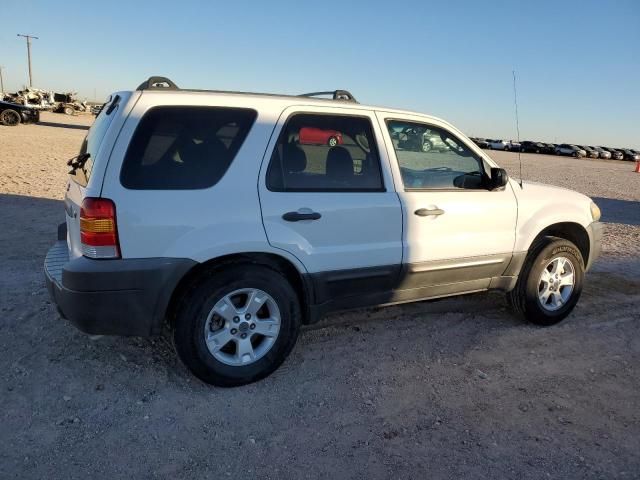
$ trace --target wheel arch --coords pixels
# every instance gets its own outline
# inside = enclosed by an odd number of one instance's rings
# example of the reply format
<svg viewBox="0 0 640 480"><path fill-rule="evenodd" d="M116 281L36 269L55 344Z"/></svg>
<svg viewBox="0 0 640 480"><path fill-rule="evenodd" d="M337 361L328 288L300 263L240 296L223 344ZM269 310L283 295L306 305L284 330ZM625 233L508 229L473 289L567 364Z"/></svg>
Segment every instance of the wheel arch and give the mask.
<svg viewBox="0 0 640 480"><path fill-rule="evenodd" d="M311 320L310 309L313 299L313 288L308 276L303 273L288 259L275 253L255 252L245 252L223 255L197 264L184 274L172 292L166 311L165 319L169 327L174 327L177 308L185 293L203 276L214 274L216 270L229 266L246 265L255 265L269 268L282 274L290 283L298 297L303 315L302 324L308 324Z"/></svg>
<svg viewBox="0 0 640 480"><path fill-rule="evenodd" d="M548 226L538 233L529 246L535 245L540 238L545 237L558 237L572 242L577 246L583 258L584 264L586 265L590 257L590 241L588 232L581 224L573 222L559 222Z"/></svg>

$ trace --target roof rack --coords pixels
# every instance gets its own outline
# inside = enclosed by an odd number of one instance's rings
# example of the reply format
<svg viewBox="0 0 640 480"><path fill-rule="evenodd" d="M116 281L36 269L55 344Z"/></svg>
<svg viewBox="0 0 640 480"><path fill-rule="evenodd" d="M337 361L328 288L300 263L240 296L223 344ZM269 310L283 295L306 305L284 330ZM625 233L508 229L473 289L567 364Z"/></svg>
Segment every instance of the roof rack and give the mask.
<svg viewBox="0 0 640 480"><path fill-rule="evenodd" d="M358 103L354 96L350 92L346 90L337 90L333 91L329 91L306 93L297 96L306 97L314 97L326 95L331 95L333 100L346 101L352 102L354 103Z"/></svg>
<svg viewBox="0 0 640 480"><path fill-rule="evenodd" d="M181 90L173 81L166 77L160 76L151 76L137 87L137 91L152 90ZM307 93L299 95L297 97L310 97L331 96L332 100L358 103L354 96L348 91L339 89L332 91L326 91ZM220 92L223 93L248 93L246 92ZM262 95L274 95L272 94L259 94ZM208 92L213 90L204 90ZM189 91L197 91L195 90L186 90Z"/></svg>
<svg viewBox="0 0 640 480"><path fill-rule="evenodd" d="M169 79L165 77L159 76L151 76L144 82L138 86L137 90L151 90L158 89L179 90L179 88L174 82Z"/></svg>

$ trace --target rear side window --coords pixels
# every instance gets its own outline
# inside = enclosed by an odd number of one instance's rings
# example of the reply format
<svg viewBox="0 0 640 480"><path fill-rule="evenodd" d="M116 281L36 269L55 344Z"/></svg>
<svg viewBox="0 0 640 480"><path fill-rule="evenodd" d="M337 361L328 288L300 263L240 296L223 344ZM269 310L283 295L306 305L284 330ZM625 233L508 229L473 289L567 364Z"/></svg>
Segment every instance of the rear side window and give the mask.
<svg viewBox="0 0 640 480"><path fill-rule="evenodd" d="M123 186L130 189L155 190L168 190L203 189L215 185L224 175L247 136L257 115L256 111L249 109L214 107L163 106L150 109L141 120L135 132L126 154L121 170L120 179Z"/></svg>
<svg viewBox="0 0 640 480"><path fill-rule="evenodd" d="M267 172L267 188L272 191L316 192L357 191L384 191L380 166L380 161L370 120L368 118L342 115L308 114L296 114L289 118L274 149Z"/></svg>
<svg viewBox="0 0 640 480"><path fill-rule="evenodd" d="M72 177L79 185L86 186L91 175L95 158L96 158L101 144L116 113L120 105L121 97L118 95L109 98L96 118L81 146L79 156L89 154L89 156L81 168L77 169Z"/></svg>

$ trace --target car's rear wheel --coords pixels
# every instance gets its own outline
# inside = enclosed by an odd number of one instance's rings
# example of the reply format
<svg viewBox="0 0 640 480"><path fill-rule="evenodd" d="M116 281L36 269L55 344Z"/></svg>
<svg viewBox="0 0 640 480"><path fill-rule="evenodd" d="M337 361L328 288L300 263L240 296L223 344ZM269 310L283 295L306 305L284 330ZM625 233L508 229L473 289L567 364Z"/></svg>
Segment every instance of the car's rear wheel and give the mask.
<svg viewBox="0 0 640 480"><path fill-rule="evenodd" d="M192 373L205 382L219 386L230 387L250 383L268 376L284 361L295 344L301 321L300 305L297 295L285 277L278 272L267 267L248 265L239 265L217 270L201 278L182 298L177 308L174 333L174 343L179 356Z"/></svg>
<svg viewBox="0 0 640 480"><path fill-rule="evenodd" d="M518 279L516 286L508 295L509 302L516 311L522 313L526 319L535 324L545 326L556 324L570 314L578 301L581 294L584 275L584 262L581 254L577 247L570 241L554 237L544 237L536 242L531 248Z"/></svg>
<svg viewBox="0 0 640 480"><path fill-rule="evenodd" d="M74 108L70 106L65 106L63 110L64 114L69 115L73 115L74 113Z"/></svg>
<svg viewBox="0 0 640 480"><path fill-rule="evenodd" d="M15 126L19 125L21 121L21 117L18 111L11 109L5 109L0 115L0 121L3 125L8 126Z"/></svg>
<svg viewBox="0 0 640 480"><path fill-rule="evenodd" d="M422 151L425 152L430 152L433 148L433 147L432 143L428 140L427 140L423 142L422 147Z"/></svg>
<svg viewBox="0 0 640 480"><path fill-rule="evenodd" d="M333 137L330 137L328 141L328 145L331 147L338 145L338 141L337 138L332 136Z"/></svg>

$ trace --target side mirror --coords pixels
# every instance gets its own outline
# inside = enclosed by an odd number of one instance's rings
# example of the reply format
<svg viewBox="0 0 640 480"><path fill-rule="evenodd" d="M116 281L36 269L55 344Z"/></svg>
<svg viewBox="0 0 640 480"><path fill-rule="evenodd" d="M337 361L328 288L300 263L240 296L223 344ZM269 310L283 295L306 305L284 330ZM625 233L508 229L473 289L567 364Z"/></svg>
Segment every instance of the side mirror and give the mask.
<svg viewBox="0 0 640 480"><path fill-rule="evenodd" d="M507 171L502 168L491 168L491 180L490 184L491 186L491 190L493 190L504 187L507 183L508 179Z"/></svg>

